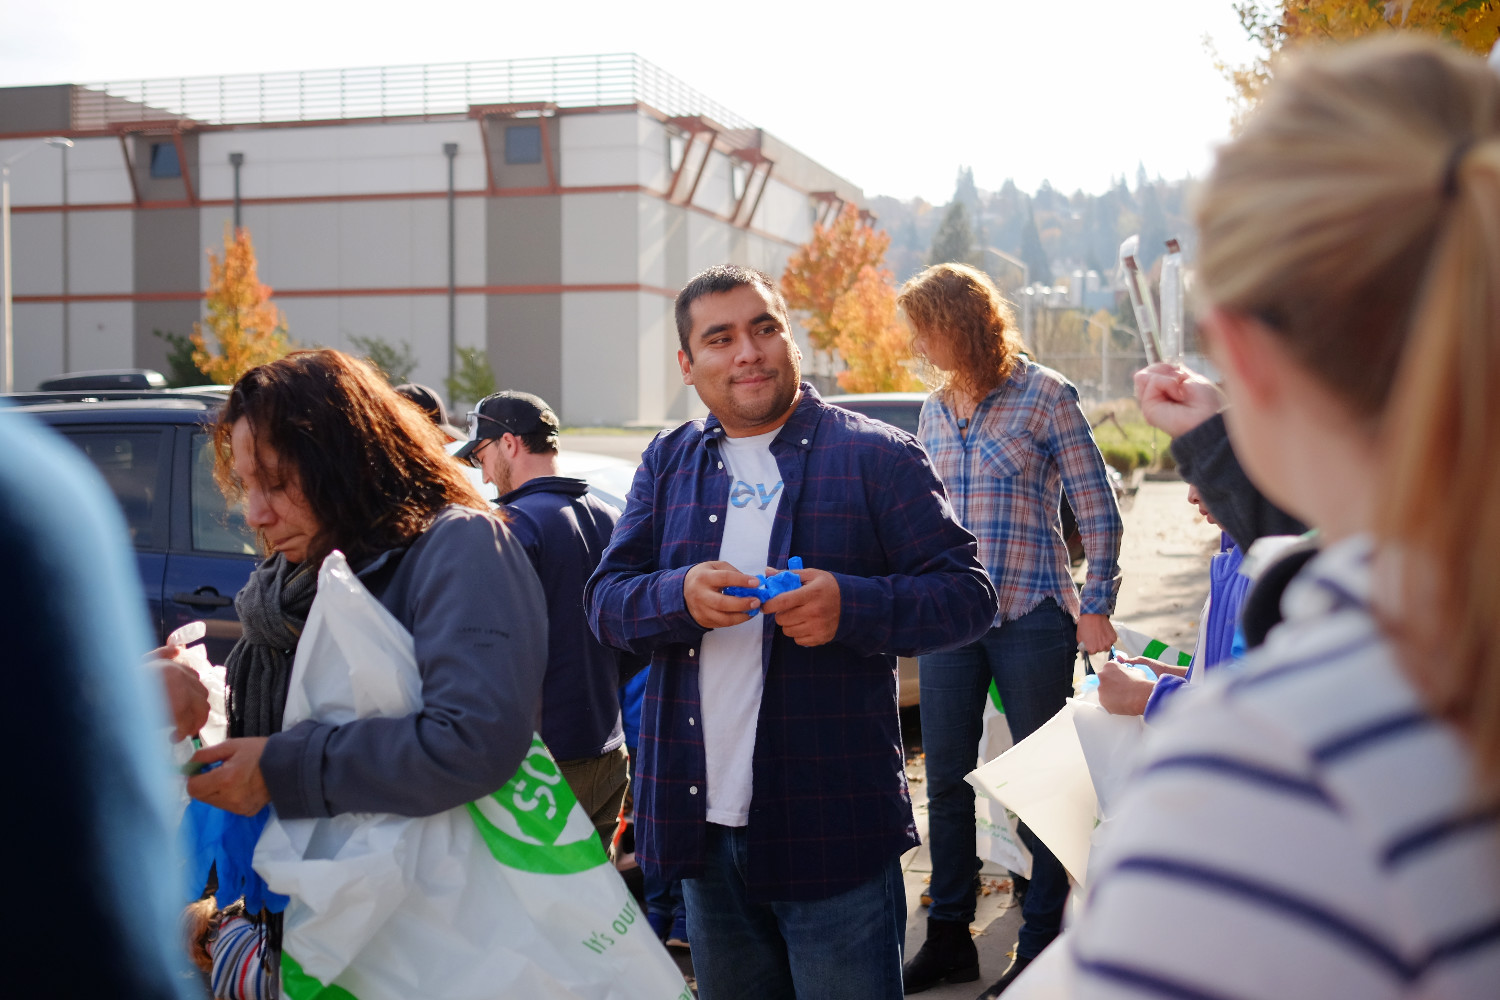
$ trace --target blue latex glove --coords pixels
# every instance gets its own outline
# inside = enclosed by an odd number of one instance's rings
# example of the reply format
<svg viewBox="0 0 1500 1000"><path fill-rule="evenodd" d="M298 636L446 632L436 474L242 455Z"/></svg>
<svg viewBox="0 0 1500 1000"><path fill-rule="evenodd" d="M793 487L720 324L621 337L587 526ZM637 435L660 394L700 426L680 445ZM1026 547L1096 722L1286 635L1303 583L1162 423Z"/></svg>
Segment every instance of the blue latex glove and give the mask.
<svg viewBox="0 0 1500 1000"><path fill-rule="evenodd" d="M801 584L800 578L794 571L803 569L803 563L800 557L790 557L788 561L788 569L770 575L757 573L757 577L761 582L761 586L754 588L729 586L723 589L723 593L729 596L758 598L762 604L783 593L800 588ZM747 612L747 617L754 617L759 611L758 607Z"/></svg>
<svg viewBox="0 0 1500 1000"><path fill-rule="evenodd" d="M183 853L188 862L187 898L196 901L206 884L210 868L216 868L218 885L215 897L221 909L243 896L247 912L255 914L261 911L280 912L286 907L289 898L271 891L252 866L253 851L271 812L268 805L254 816L247 817L222 810L197 800L189 802L180 830Z"/></svg>

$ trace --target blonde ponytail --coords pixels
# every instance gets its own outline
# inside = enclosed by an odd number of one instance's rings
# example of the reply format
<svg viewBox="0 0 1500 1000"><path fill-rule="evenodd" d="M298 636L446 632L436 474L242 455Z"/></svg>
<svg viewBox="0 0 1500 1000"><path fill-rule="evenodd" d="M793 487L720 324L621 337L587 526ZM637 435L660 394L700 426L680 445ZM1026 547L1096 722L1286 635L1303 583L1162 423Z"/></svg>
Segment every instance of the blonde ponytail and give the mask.
<svg viewBox="0 0 1500 1000"><path fill-rule="evenodd" d="M1342 48L1300 53L1288 61L1239 139L1224 147L1199 199L1199 289L1215 305L1263 320L1301 363L1363 419L1382 447L1383 479L1376 517L1378 615L1402 652L1403 665L1435 713L1453 722L1468 738L1483 776L1500 789L1500 628L1500 509L1500 78L1481 61L1431 39L1389 34Z"/></svg>
<svg viewBox="0 0 1500 1000"><path fill-rule="evenodd" d="M1404 649L1406 666L1434 711L1466 732L1483 773L1492 782L1500 782L1500 638L1494 626L1500 619L1500 138L1492 134L1481 141L1460 141L1449 164L1446 219L1429 264L1382 434L1386 449L1385 487L1378 510L1377 532L1406 568L1393 592L1398 602L1383 609Z"/></svg>

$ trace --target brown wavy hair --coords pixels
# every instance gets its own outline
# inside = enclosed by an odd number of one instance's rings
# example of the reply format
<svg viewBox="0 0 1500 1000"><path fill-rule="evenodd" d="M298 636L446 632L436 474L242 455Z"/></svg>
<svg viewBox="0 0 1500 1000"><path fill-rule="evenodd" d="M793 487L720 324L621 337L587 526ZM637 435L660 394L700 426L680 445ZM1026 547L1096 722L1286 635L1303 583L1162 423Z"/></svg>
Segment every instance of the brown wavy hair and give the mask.
<svg viewBox="0 0 1500 1000"><path fill-rule="evenodd" d="M930 266L906 282L896 300L915 335L943 337L952 347L957 367L951 372L939 372L937 391L950 396L955 393L980 401L1014 373L1023 347L1010 306L986 274L966 264L944 263ZM913 342L913 352L931 367L931 361L920 353Z"/></svg>
<svg viewBox="0 0 1500 1000"><path fill-rule="evenodd" d="M1404 668L1435 714L1452 722L1468 737L1482 771L1500 788L1500 651L1492 626L1500 599L1500 80L1481 60L1429 39L1392 35L1295 57L1284 67L1240 137L1223 148L1199 199L1199 288L1212 304L1263 321L1307 370L1340 397L1377 435L1383 464L1375 530L1379 546L1377 594L1383 626L1402 648Z"/></svg>
<svg viewBox="0 0 1500 1000"><path fill-rule="evenodd" d="M237 380L213 430L215 478L231 502L243 501L243 487L233 472L232 429L240 419L247 419L257 444L273 449L284 469L289 465L321 529L307 556L315 564L335 548L354 561L408 543L428 527L438 511L451 504L489 512L490 507L474 487L460 464L445 452L446 437L423 413L395 392L371 366L337 350L298 351L247 372Z"/></svg>

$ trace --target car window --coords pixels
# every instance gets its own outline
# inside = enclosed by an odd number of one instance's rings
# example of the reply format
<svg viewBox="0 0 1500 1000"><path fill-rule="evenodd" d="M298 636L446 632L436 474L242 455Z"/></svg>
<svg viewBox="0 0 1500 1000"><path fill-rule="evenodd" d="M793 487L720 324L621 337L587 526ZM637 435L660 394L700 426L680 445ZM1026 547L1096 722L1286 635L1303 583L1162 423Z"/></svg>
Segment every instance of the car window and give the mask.
<svg viewBox="0 0 1500 1000"><path fill-rule="evenodd" d="M193 461L190 494L191 504L192 545L194 550L252 556L256 551L254 534L247 524L240 505L230 506L213 477L214 456L210 434L194 433L192 447Z"/></svg>
<svg viewBox="0 0 1500 1000"><path fill-rule="evenodd" d="M138 549L164 549L165 538L156 538L157 505L165 502L165 497L158 496L161 464L163 459L162 434L154 430L90 431L64 431L68 439L86 455L99 470L121 507L133 546Z"/></svg>
<svg viewBox="0 0 1500 1000"><path fill-rule="evenodd" d="M837 402L840 406L893 425L913 435L917 433L921 407L921 402L908 402L856 401L854 402Z"/></svg>

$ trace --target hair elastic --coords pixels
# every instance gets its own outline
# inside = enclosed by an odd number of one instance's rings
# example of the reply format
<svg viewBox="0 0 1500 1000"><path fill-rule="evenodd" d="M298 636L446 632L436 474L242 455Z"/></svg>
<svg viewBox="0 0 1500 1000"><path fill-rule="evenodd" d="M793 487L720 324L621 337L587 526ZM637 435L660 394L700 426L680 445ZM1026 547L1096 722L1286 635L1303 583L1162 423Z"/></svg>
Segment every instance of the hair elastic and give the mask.
<svg viewBox="0 0 1500 1000"><path fill-rule="evenodd" d="M1458 141L1451 150L1443 171L1441 193L1444 200L1450 200L1458 194L1458 172L1464 158L1477 142L1472 135Z"/></svg>

